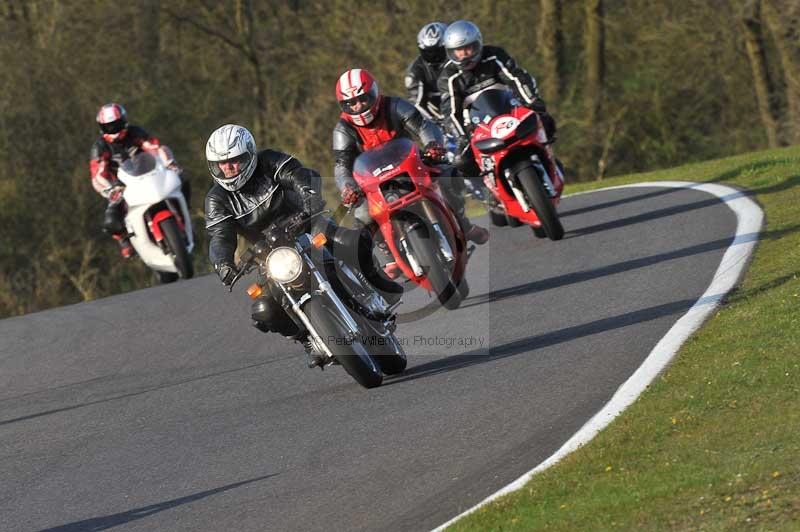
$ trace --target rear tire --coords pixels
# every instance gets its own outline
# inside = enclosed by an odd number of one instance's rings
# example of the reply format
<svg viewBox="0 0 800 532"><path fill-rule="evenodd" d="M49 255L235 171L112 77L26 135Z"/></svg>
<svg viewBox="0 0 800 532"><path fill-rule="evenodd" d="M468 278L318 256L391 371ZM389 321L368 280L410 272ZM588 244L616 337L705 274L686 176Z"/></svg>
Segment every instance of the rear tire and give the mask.
<svg viewBox="0 0 800 532"><path fill-rule="evenodd" d="M381 385L383 379L381 370L362 344L359 338L348 339L347 328L336 311L327 307L325 301L322 297L312 297L302 309L331 353L353 379L365 388L373 388Z"/></svg>
<svg viewBox="0 0 800 532"><path fill-rule="evenodd" d="M407 235L407 239L418 262L425 272L433 290L442 305L449 310L457 309L462 300L456 283L451 277L450 270L445 265L437 249L438 245L435 239L430 237L427 228L423 226L412 229Z"/></svg>
<svg viewBox="0 0 800 532"><path fill-rule="evenodd" d="M542 224L542 228L547 236L552 240L560 240L564 235L564 230L554 206L547 194L542 183L537 170L531 166L527 166L520 170L517 175L519 182L538 217Z"/></svg>
<svg viewBox="0 0 800 532"><path fill-rule="evenodd" d="M532 230L534 234L537 238L545 238L548 236L542 227L532 227Z"/></svg>
<svg viewBox="0 0 800 532"><path fill-rule="evenodd" d="M167 247L173 255L176 269L179 276L184 279L192 278L194 273L193 264L186 247L183 234L178 227L177 222L174 218L167 218L160 223L161 230L167 243Z"/></svg>

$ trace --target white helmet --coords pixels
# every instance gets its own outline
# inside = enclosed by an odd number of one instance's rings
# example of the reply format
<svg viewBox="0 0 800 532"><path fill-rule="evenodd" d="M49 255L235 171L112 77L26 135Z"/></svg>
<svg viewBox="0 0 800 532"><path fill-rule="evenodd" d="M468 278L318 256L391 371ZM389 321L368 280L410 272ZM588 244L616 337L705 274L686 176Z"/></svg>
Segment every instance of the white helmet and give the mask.
<svg viewBox="0 0 800 532"><path fill-rule="evenodd" d="M209 138L206 147L206 157L209 169L214 179L220 186L229 191L236 191L243 187L253 174L257 163L256 143L251 133L244 127L232 124L227 124L214 131ZM221 162L238 163L238 171L230 175L219 167Z"/></svg>

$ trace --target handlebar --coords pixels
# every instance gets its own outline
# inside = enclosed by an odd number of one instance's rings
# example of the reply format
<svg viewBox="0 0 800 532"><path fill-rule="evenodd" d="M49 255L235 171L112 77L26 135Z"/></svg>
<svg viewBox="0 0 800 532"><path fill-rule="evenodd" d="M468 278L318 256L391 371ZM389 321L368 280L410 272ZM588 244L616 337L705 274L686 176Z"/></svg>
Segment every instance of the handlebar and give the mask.
<svg viewBox="0 0 800 532"><path fill-rule="evenodd" d="M249 246L242 255L241 257L239 270L232 280L229 286L229 292L232 292L234 285L243 277L252 271L256 267L255 259L266 251L269 247L265 240L261 240ZM319 212L308 216L301 213L296 214L278 222L271 224L262 233L268 238L274 233L280 230L292 234L300 227L316 217L328 212L330 210L323 210Z"/></svg>

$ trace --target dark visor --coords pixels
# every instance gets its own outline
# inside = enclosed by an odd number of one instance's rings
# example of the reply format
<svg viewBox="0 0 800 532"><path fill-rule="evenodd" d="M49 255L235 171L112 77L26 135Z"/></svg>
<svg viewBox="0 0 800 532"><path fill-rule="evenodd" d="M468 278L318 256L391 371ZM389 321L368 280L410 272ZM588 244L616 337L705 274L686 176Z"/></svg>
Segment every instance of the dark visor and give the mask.
<svg viewBox="0 0 800 532"><path fill-rule="evenodd" d="M374 101L373 95L370 93L365 93L353 98L341 101L341 107L344 112L350 114L359 114L364 112L371 106ZM358 103L361 103L363 107L356 111L352 108Z"/></svg>
<svg viewBox="0 0 800 532"><path fill-rule="evenodd" d="M125 120L119 119L112 122L100 124L100 128L103 133L110 134L116 134L125 129L126 125Z"/></svg>

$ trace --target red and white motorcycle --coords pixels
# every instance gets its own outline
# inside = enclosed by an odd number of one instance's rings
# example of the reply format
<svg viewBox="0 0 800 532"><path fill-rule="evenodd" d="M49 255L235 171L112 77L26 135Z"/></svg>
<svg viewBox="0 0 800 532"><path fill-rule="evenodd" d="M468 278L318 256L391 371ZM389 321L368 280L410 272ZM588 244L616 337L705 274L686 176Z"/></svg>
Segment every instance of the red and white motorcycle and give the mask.
<svg viewBox="0 0 800 532"><path fill-rule="evenodd" d="M494 225L530 225L536 237L560 240L564 235L564 230L556 209L564 187L563 174L548 142L540 119L536 113L516 100L510 90L489 88L481 93L471 105L469 112L474 128L471 137L471 147L476 161L480 166L485 184L495 197L495 204L502 210L498 212L489 205L489 213Z"/></svg>
<svg viewBox="0 0 800 532"><path fill-rule="evenodd" d="M157 274L161 282L172 282L179 278L187 279L192 277L194 272L191 254L194 247L194 240L190 214L181 189L181 180L177 172L168 166L158 154L147 151L139 151L121 164L117 172L117 177L125 186L122 196L127 205L125 224L132 245L143 262ZM168 148L162 147L164 156L172 160Z"/></svg>

